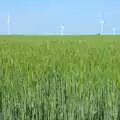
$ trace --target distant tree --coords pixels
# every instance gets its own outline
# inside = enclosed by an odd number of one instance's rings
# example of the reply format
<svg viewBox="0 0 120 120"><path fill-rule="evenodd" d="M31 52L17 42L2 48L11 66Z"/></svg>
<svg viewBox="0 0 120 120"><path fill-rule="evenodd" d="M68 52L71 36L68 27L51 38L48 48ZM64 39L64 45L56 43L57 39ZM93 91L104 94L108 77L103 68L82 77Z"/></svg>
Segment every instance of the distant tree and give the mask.
<svg viewBox="0 0 120 120"><path fill-rule="evenodd" d="M95 34L98 35L102 35L99 33Z"/></svg>

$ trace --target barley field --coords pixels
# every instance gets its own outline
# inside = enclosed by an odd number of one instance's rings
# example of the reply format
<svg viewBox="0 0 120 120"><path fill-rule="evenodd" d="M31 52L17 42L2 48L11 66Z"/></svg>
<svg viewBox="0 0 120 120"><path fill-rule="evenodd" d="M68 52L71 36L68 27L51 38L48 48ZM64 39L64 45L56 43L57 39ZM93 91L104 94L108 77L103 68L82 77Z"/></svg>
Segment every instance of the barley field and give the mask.
<svg viewBox="0 0 120 120"><path fill-rule="evenodd" d="M120 36L104 36L97 35L93 36L0 36L0 120L120 120Z"/></svg>

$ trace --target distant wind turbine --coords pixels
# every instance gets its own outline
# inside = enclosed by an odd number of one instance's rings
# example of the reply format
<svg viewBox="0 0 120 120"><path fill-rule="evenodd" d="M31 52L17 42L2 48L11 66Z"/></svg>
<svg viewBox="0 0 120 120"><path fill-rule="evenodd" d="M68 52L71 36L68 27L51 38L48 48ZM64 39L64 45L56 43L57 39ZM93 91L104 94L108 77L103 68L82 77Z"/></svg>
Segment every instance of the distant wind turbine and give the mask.
<svg viewBox="0 0 120 120"><path fill-rule="evenodd" d="M112 32L114 36L116 33L116 28L112 28Z"/></svg>
<svg viewBox="0 0 120 120"><path fill-rule="evenodd" d="M64 33L64 24L60 26L60 35L63 35Z"/></svg>
<svg viewBox="0 0 120 120"><path fill-rule="evenodd" d="M104 26L105 20L104 22L105 17L104 16L104 12L101 13L101 17L100 20L101 18L100 23L100 34L103 35L104 33Z"/></svg>
<svg viewBox="0 0 120 120"><path fill-rule="evenodd" d="M7 21L7 33L9 36L11 32L10 31L10 16L8 14Z"/></svg>

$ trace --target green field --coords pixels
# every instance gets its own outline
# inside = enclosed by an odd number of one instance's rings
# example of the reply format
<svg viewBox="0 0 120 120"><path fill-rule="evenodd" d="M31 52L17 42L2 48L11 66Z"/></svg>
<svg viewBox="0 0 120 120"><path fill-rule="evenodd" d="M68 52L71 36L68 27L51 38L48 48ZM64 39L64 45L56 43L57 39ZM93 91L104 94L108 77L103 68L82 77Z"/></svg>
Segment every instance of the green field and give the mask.
<svg viewBox="0 0 120 120"><path fill-rule="evenodd" d="M120 36L103 36L98 35L94 36L0 36L0 113L2 114L3 120L120 120Z"/></svg>

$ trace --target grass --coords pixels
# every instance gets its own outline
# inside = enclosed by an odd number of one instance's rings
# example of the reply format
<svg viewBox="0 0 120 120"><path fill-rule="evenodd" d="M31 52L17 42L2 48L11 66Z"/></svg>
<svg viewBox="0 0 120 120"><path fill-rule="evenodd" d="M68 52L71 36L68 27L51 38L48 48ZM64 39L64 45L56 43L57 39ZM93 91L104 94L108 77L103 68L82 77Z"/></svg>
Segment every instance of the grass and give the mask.
<svg viewBox="0 0 120 120"><path fill-rule="evenodd" d="M4 120L120 120L120 47L119 49L120 41L119 42L120 36L101 36L98 35L94 36L0 36L0 111Z"/></svg>

